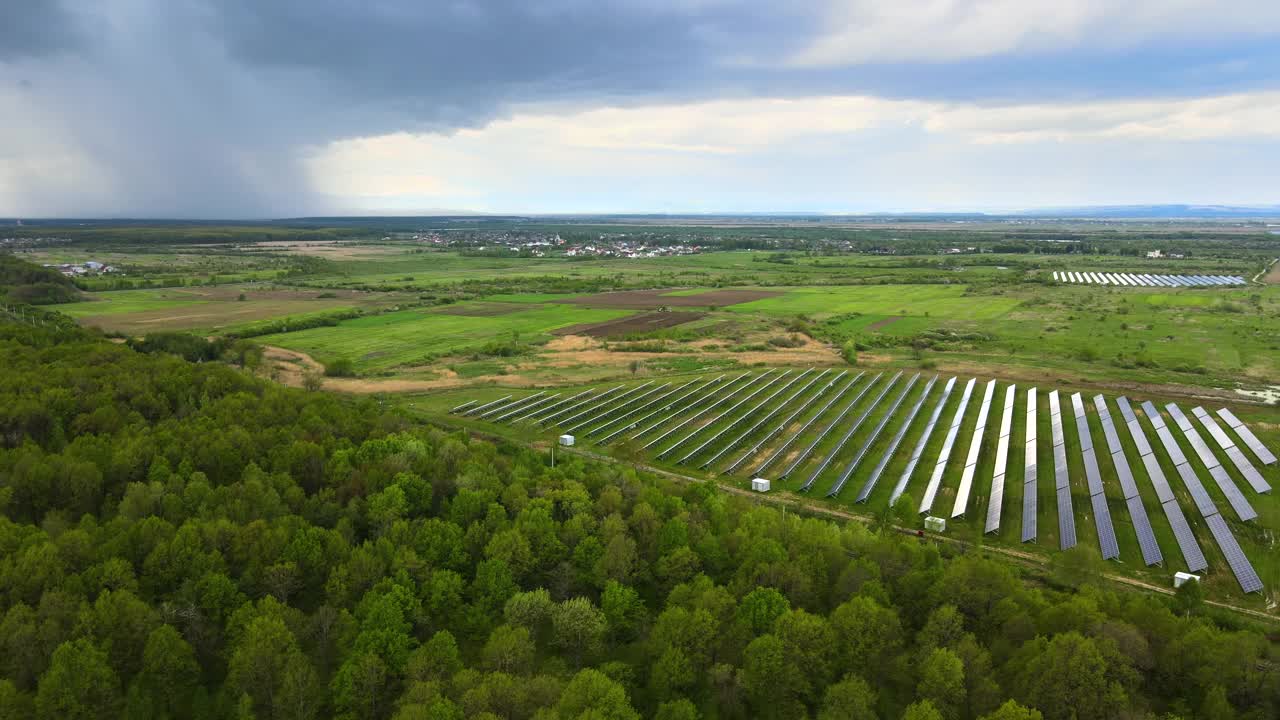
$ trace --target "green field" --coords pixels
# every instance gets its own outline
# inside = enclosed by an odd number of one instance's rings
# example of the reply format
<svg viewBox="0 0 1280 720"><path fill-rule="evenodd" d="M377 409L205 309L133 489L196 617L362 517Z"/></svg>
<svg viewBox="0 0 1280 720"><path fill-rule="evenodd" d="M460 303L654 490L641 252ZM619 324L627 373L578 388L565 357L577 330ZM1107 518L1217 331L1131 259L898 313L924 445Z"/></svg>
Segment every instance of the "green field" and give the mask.
<svg viewBox="0 0 1280 720"><path fill-rule="evenodd" d="M76 318L101 315L115 315L159 310L203 304L208 301L198 292L174 288L168 289L124 290L93 293L90 301L62 306L59 310Z"/></svg>
<svg viewBox="0 0 1280 720"><path fill-rule="evenodd" d="M832 288L789 288L784 295L731 306L730 310L743 313L765 313L775 315L806 315L818 318L833 315L854 313L982 320L998 318L1013 309L1019 303L1016 299L998 296L966 297L967 287L958 285L895 285L891 286L856 286Z"/></svg>
<svg viewBox="0 0 1280 720"><path fill-rule="evenodd" d="M630 311L547 304L534 306L527 310L497 316L462 316L427 310L409 310L344 321L340 325L259 337L256 341L307 353L323 363L339 358L352 359L360 372L377 372L400 366L409 366L424 363L435 357L474 350L487 343L514 340L525 342L545 340L550 331L575 324L599 322L626 316Z"/></svg>

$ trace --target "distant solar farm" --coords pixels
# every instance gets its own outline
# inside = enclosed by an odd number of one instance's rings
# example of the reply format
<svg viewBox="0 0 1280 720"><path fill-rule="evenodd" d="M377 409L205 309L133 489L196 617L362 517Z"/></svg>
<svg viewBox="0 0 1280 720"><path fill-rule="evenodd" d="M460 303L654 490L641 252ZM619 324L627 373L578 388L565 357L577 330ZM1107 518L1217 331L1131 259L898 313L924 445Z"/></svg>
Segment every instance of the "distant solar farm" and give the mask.
<svg viewBox="0 0 1280 720"><path fill-rule="evenodd" d="M1141 274L1110 272L1053 271L1054 281L1070 284L1081 284L1138 287L1192 287L1235 286L1246 285L1244 277L1216 275L1177 275Z"/></svg>
<svg viewBox="0 0 1280 720"><path fill-rule="evenodd" d="M520 392L470 400L450 410L456 417L572 437L575 445L602 452L617 451L684 474L711 473L745 483L754 478L768 479L773 488L882 507L909 501L921 515L940 516L994 539L1068 549L1080 543L1094 543L1103 558L1135 565L1231 577L1244 594L1262 591L1263 583L1236 536L1260 533L1250 496L1269 492L1278 467L1275 455L1230 410L1136 401L967 378L838 369L777 368L715 375L681 376L562 391Z"/></svg>

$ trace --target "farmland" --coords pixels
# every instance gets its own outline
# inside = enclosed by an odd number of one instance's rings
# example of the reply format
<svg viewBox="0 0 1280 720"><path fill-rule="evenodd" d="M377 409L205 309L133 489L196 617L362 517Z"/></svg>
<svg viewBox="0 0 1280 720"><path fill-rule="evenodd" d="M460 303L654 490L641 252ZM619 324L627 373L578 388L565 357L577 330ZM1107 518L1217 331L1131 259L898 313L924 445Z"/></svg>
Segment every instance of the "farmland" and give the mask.
<svg viewBox="0 0 1280 720"><path fill-rule="evenodd" d="M912 253L853 252L798 239L810 230L772 228L774 250L721 249L668 257L509 257L490 251L431 247L393 236L110 249L109 260L131 266L133 289L102 291L120 279L92 278L84 302L63 306L83 324L134 337L162 330L248 338L267 350L262 372L281 382L381 397L429 420L539 444L566 428L449 415L448 409L468 401L570 396L616 388L646 402L682 387L767 373L782 378L738 405L754 388L705 416L672 417L679 428L646 448L664 429L631 440L636 428L603 441L623 424L579 439L586 450L744 489L753 469L774 481L774 493L849 512L919 523L919 515L901 509L920 502L961 400L959 387L949 395L892 514L889 502L948 380L979 382L958 423L951 457L939 477L932 512L948 516L957 498L986 380L995 378L995 400L978 443L968 512L952 519L947 535L1052 560L1060 543L1046 394L1082 392L1094 447L1106 448L1092 396L1102 394L1116 418L1118 397L1211 408L1230 407L1275 446L1280 413L1255 401L1272 396L1280 370L1280 285L1260 282L1237 288L1140 288L1073 285L1053 282L1054 270L1267 276L1267 250L1247 235L1147 240L1188 253L1186 257L1141 258L1120 238L1085 231L1071 247L1045 246L1043 252L1001 252L1007 244L971 231L902 231L907 246L936 248ZM1137 484L1165 565L1146 567L1115 466L1100 458L1101 480L1119 544L1116 572L1161 586L1182 561L1172 528L1145 477ZM1214 596L1254 607L1264 601L1242 593L1163 449L1159 461L1211 566L1205 583ZM1271 559L1271 529L1280 526L1280 506L1271 495L1249 495L1259 519L1228 522L1269 589L1280 582L1280 564ZM1068 406L1064 437L1076 535L1083 547L1099 548L1079 438ZM1027 396L1027 388L1039 387L1035 544L1020 543ZM999 531L984 536L1004 393L1016 384ZM841 230L846 243L868 244L878 229ZM1132 438L1119 433L1130 465L1142 472ZM74 247L46 251L48 259L81 256ZM873 471L880 477L861 503L856 500ZM1207 492L1226 509L1221 489L1207 481ZM919 403L918 416L907 426L900 420ZM1280 483L1273 466L1263 471L1272 485ZM842 477L842 491L824 497ZM720 228L688 232L730 234ZM847 384L847 394L826 405Z"/></svg>

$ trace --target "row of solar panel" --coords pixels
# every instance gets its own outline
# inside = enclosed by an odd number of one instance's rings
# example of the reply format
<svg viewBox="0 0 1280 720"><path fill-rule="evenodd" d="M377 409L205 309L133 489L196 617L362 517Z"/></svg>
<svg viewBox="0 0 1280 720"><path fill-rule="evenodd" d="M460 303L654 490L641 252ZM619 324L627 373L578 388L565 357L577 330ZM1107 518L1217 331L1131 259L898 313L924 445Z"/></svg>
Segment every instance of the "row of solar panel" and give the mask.
<svg viewBox="0 0 1280 720"><path fill-rule="evenodd" d="M1072 284L1088 284L1139 287L1198 287L1246 285L1244 278L1237 276L1199 275L1164 275L1099 272L1053 271L1054 281Z"/></svg>
<svg viewBox="0 0 1280 720"><path fill-rule="evenodd" d="M459 414L495 420L529 418L574 429L608 420L587 433L594 434L629 421L606 437L612 437L667 409L670 415L636 434L642 434L685 411L701 407L701 412L671 428L646 446L651 446L695 420L736 399L733 404L662 452L668 454L791 375L791 371L765 371L748 380L745 373L723 384L725 376L673 386L650 381L626 390L621 385L599 393L584 391L556 403L561 394L536 393L513 401L509 395L481 405L474 400L452 409ZM757 420L701 465L705 468L740 444L832 372L805 370L786 382L680 459L684 462L751 418ZM1194 570L1205 563L1127 399L1121 398L1118 404L1189 566ZM1159 549L1104 398L1096 396L1094 401L1143 554L1149 565L1159 561ZM1079 394L1073 400L1086 476L1104 556L1118 556L1109 510L1105 502L1098 465ZM1169 404L1166 409L1243 521L1257 515L1178 406ZM1063 548L1076 544L1057 391L1050 394L1060 529ZM998 530L1015 390L1011 385L1006 395L987 517L987 531ZM1202 514L1208 519L1218 512L1158 413L1149 412L1153 425ZM1035 538L1035 492L1030 488L1035 482L1035 388L1028 391L1028 417L1024 475L1023 540ZM1268 492L1270 487L1227 433L1199 406L1192 412L1256 492ZM996 382L989 381L973 436L953 517L964 514ZM899 394L843 472L829 495L837 495L897 412L918 379L916 375ZM934 377L916 402L857 498L865 501L937 382ZM954 417L926 495L930 505L953 447L976 380L970 380ZM809 478L806 488L820 475L898 381L901 372L886 384ZM830 378L814 397L805 401L734 464L735 469L847 375L843 372ZM1218 414L1265 465L1276 459L1235 416L1225 409ZM894 493L894 501L902 492L956 381L952 377L935 408L928 427ZM879 375L868 383L808 448L810 453L853 409L870 388L880 381ZM860 373L805 424L806 429L862 377ZM1242 553L1232 566L1245 587L1248 577ZM798 383L804 383L780 402L773 402Z"/></svg>

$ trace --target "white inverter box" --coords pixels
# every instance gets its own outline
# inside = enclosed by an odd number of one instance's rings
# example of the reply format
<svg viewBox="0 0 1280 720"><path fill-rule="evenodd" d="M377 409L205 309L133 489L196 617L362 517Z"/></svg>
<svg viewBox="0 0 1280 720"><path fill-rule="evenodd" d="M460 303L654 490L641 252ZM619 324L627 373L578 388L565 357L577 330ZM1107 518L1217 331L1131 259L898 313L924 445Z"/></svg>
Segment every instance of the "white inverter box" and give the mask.
<svg viewBox="0 0 1280 720"><path fill-rule="evenodd" d="M754 478L751 482L752 490L758 492L770 492L770 480L763 478Z"/></svg>
<svg viewBox="0 0 1280 720"><path fill-rule="evenodd" d="M925 518L924 524L926 529L932 532L940 533L945 532L946 526L946 519L930 516Z"/></svg>
<svg viewBox="0 0 1280 720"><path fill-rule="evenodd" d="M570 434L564 434L559 437L559 444L563 446L574 446L575 442L575 437Z"/></svg>
<svg viewBox="0 0 1280 720"><path fill-rule="evenodd" d="M1183 572L1176 572L1174 576L1174 587L1178 588L1189 581L1194 581L1198 582L1201 578L1197 575Z"/></svg>

